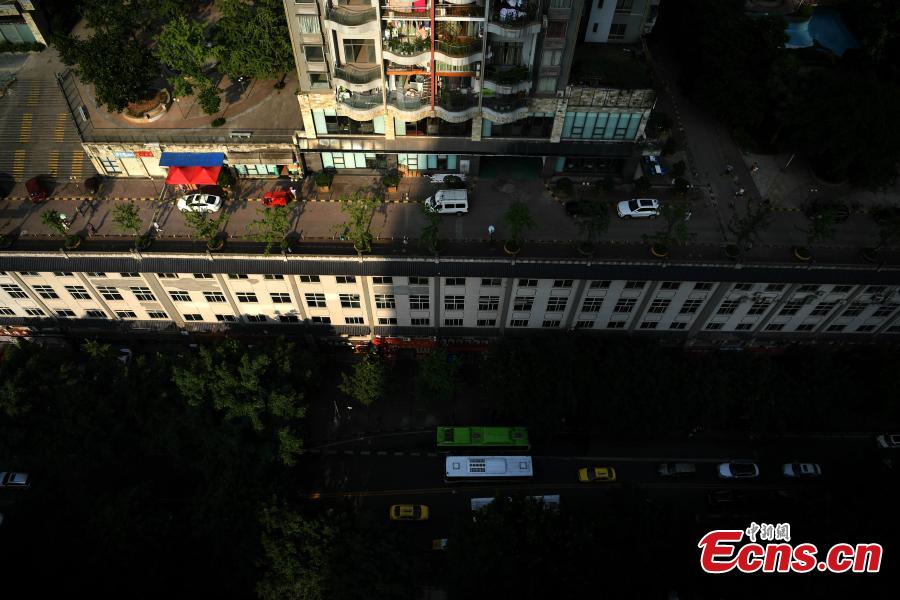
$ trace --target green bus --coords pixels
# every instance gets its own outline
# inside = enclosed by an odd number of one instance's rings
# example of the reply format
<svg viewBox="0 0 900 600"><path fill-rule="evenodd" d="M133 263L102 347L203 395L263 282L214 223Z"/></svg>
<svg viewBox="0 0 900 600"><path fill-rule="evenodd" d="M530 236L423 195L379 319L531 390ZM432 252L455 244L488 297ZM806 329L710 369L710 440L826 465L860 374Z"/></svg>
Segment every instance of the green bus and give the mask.
<svg viewBox="0 0 900 600"><path fill-rule="evenodd" d="M518 451L529 451L530 445L527 430L523 427L494 427L480 426L466 427L438 426L437 431L437 447L442 450L449 451L461 448L479 448Z"/></svg>

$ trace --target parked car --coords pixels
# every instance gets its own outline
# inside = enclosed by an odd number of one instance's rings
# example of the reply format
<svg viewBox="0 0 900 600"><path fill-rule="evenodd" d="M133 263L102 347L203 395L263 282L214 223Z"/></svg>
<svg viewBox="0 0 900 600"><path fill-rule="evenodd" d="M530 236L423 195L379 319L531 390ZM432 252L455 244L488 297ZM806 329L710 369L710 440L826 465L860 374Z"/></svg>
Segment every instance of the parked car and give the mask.
<svg viewBox="0 0 900 600"><path fill-rule="evenodd" d="M295 196L291 190L275 190L264 193L263 200L263 204L268 207L277 206L285 206L291 201L295 200Z"/></svg>
<svg viewBox="0 0 900 600"><path fill-rule="evenodd" d="M650 155L643 157L643 162L647 175L650 176L665 175L667 171L660 161L658 156Z"/></svg>
<svg viewBox="0 0 900 600"><path fill-rule="evenodd" d="M782 470L785 476L793 478L813 478L821 476L821 469L819 465L814 463L789 463L783 465Z"/></svg>
<svg viewBox="0 0 900 600"><path fill-rule="evenodd" d="M660 476L677 476L692 475L696 473L696 465L692 463L664 463L659 465L658 472Z"/></svg>
<svg viewBox="0 0 900 600"><path fill-rule="evenodd" d="M581 482L616 482L616 472L614 468L610 467L585 467L578 470L578 480Z"/></svg>
<svg viewBox="0 0 900 600"><path fill-rule="evenodd" d="M0 487L7 488L22 489L27 488L31 485L28 473L15 472L0 472Z"/></svg>
<svg viewBox="0 0 900 600"><path fill-rule="evenodd" d="M883 434L876 437L876 441L879 446L883 448L896 448L900 447L900 434Z"/></svg>
<svg viewBox="0 0 900 600"><path fill-rule="evenodd" d="M659 201L655 199L638 198L627 201L622 201L617 204L617 210L618 216L625 219L636 218L648 218L652 219L659 215Z"/></svg>
<svg viewBox="0 0 900 600"><path fill-rule="evenodd" d="M217 212L222 207L222 197L210 194L191 194L182 197L177 200L177 209L183 212Z"/></svg>
<svg viewBox="0 0 900 600"><path fill-rule="evenodd" d="M740 479L755 478L759 476L759 469L756 464L747 462L729 462L718 465L718 473L719 477L729 479Z"/></svg>
<svg viewBox="0 0 900 600"><path fill-rule="evenodd" d="M38 177L34 177L26 181L25 186L30 199L33 203L38 203L48 198L50 195Z"/></svg>
<svg viewBox="0 0 900 600"><path fill-rule="evenodd" d="M427 505L413 504L398 504L390 506L389 515L390 520L423 521L428 519L429 515L429 509Z"/></svg>

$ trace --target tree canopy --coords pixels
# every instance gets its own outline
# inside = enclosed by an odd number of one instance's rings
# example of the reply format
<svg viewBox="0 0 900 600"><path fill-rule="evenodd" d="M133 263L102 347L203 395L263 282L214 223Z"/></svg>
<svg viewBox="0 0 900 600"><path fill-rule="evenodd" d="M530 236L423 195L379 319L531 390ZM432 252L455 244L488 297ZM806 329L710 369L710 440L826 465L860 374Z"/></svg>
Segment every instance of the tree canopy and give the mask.
<svg viewBox="0 0 900 600"><path fill-rule="evenodd" d="M293 69L293 55L282 3L277 0L254 0L248 3L241 0L222 0L219 5L222 15L216 29L217 53L220 59L220 69L232 79L242 76L249 76L256 79L270 79L283 75Z"/></svg>

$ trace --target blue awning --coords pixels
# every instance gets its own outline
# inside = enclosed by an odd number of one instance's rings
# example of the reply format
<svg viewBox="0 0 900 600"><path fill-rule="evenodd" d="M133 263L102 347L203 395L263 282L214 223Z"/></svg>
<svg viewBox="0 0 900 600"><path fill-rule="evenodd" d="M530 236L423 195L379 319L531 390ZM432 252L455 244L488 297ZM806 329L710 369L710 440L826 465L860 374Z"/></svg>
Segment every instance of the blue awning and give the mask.
<svg viewBox="0 0 900 600"><path fill-rule="evenodd" d="M160 166L171 167L175 166L180 167L220 167L224 164L225 153L193 153L163 152L159 162Z"/></svg>

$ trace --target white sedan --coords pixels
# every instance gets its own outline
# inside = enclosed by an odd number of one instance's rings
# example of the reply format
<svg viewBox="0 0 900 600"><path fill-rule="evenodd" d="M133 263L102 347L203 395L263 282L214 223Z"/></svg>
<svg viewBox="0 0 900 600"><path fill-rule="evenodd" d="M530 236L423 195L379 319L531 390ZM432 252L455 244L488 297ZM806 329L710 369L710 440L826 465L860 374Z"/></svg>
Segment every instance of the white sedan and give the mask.
<svg viewBox="0 0 900 600"><path fill-rule="evenodd" d="M782 469L784 476L792 478L813 478L821 476L821 469L818 464L810 463L789 463L783 465Z"/></svg>
<svg viewBox="0 0 900 600"><path fill-rule="evenodd" d="M617 212L619 217L627 219L632 218L654 218L659 215L659 201L655 199L645 199L640 198L627 201L622 201L617 204Z"/></svg>
<svg viewBox="0 0 900 600"><path fill-rule="evenodd" d="M720 463L718 469L718 473L719 477L729 479L744 479L755 478L759 476L759 469L757 465L753 463L736 462Z"/></svg>
<svg viewBox="0 0 900 600"><path fill-rule="evenodd" d="M181 197L177 201L177 209L183 212L216 212L221 209L222 202L222 198L218 196L209 194L192 194Z"/></svg>

